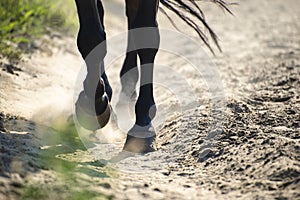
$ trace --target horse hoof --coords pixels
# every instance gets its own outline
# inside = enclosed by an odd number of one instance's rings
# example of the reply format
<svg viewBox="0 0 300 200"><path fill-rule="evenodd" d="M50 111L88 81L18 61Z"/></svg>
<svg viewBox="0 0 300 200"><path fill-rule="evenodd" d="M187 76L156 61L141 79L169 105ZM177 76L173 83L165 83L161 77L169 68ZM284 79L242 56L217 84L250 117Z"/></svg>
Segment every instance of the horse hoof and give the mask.
<svg viewBox="0 0 300 200"><path fill-rule="evenodd" d="M102 128L109 122L111 111L111 107L109 103L107 103L104 111L99 114L95 109L95 102L88 98L84 93L85 92L81 92L77 101L75 105L75 111L77 119L77 120L82 127L89 130L94 131Z"/></svg>
<svg viewBox="0 0 300 200"><path fill-rule="evenodd" d="M106 126L109 121L111 113L111 106L112 105L108 104L105 110L102 114L98 115L97 116L97 120L100 126L100 128L102 128Z"/></svg>
<svg viewBox="0 0 300 200"><path fill-rule="evenodd" d="M123 150L124 151L135 153L140 153L145 154L151 152L156 151L155 142L156 135L149 137L145 138L145 137L142 138L133 136L128 134L124 145Z"/></svg>

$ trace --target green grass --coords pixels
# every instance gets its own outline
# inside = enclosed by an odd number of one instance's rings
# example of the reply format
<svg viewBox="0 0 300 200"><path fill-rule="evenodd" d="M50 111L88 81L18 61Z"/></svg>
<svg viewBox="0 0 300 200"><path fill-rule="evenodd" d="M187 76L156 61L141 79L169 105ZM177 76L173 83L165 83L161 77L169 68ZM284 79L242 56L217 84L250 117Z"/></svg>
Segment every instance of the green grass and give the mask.
<svg viewBox="0 0 300 200"><path fill-rule="evenodd" d="M73 0L65 0L63 1L55 0L2 0L0 2L0 56L7 59L12 62L17 62L21 59L21 54L29 49L24 49L24 46L31 46L29 45L19 45L22 44L30 44L35 39L41 36L41 35L49 33L50 30L56 30L70 33L72 32L66 30L74 30L77 26L76 9Z"/></svg>
<svg viewBox="0 0 300 200"><path fill-rule="evenodd" d="M55 186L50 187L36 186L30 185L25 188L23 194L20 199L23 200L101 200L110 200L114 199L113 196L109 195L105 195L94 191L83 189L79 191L72 188L71 189L66 186L55 187Z"/></svg>
<svg viewBox="0 0 300 200"><path fill-rule="evenodd" d="M49 130L44 130L43 141L40 142L48 148L41 148L36 159L37 165L42 170L47 170L54 174L56 179L54 182L49 182L46 184L33 184L34 182L29 183L24 185L20 198L22 200L83 200L87 199L96 200L110 200L114 198L112 195L107 195L97 190L97 187L109 189L111 185L103 181L110 176L100 169L105 165L96 160L92 160L88 162L81 161L89 154L78 136L74 122L70 119L68 122L57 120L52 125Z"/></svg>

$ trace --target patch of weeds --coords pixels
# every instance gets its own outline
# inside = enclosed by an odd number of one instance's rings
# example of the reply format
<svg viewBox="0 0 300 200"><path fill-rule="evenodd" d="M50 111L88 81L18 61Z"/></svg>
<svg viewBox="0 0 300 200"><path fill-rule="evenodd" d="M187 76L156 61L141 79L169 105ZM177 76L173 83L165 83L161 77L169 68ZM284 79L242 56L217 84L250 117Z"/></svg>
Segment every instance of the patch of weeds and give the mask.
<svg viewBox="0 0 300 200"><path fill-rule="evenodd" d="M107 199L109 200L113 198L110 196L105 195L97 193L97 192L85 190L86 191L82 190L84 191L73 192L70 196L70 199L74 200L78 200L95 199Z"/></svg>
<svg viewBox="0 0 300 200"><path fill-rule="evenodd" d="M43 188L34 186L30 186L26 187L21 197L22 200L29 200L42 199L46 199L48 197L47 194L47 190Z"/></svg>
<svg viewBox="0 0 300 200"><path fill-rule="evenodd" d="M11 63L16 64L20 61L22 53L22 51L13 45L11 44L9 44L4 41L0 40L0 60L2 56L3 57L7 59Z"/></svg>
<svg viewBox="0 0 300 200"><path fill-rule="evenodd" d="M58 139L61 143L66 144L70 147L72 147L75 149L86 150L86 148L79 137L79 136L76 129L75 124L73 120L71 120L67 123L59 123L53 126L53 128L58 134Z"/></svg>
<svg viewBox="0 0 300 200"><path fill-rule="evenodd" d="M106 174L102 172L96 171L96 170L85 167L82 167L78 169L78 172L85 174L91 177L106 178L110 177Z"/></svg>
<svg viewBox="0 0 300 200"><path fill-rule="evenodd" d="M82 143L77 133L74 122L70 119L67 123L63 120L61 120L58 118L53 124L49 131L49 135L44 135L45 143L39 152L38 163L40 169L47 170L54 172L56 178L57 178L55 182L42 185L38 187L27 186L24 192L23 199L67 199L75 200L92 199L112 199L113 197L91 189L88 185L94 186L96 180L100 180L104 178L108 178L111 176L108 175L99 168L95 167L102 167L101 163L96 161L86 162L81 162L85 153L86 149ZM106 188L109 189L108 185Z"/></svg>
<svg viewBox="0 0 300 200"><path fill-rule="evenodd" d="M52 29L59 30L67 29L67 24L71 24L66 22L67 16L66 7L68 7L68 10L74 10L73 14L77 10L72 6L70 1L62 1L65 5L62 10L57 6L60 1L42 0L1 0L0 3L0 58L5 58L14 63L19 61L23 52L29 51L31 41L48 32Z"/></svg>
<svg viewBox="0 0 300 200"><path fill-rule="evenodd" d="M79 191L74 188L69 188L66 186L41 186L43 185L38 186L28 185L24 190L22 194L20 199L23 200L57 200L78 200L95 199L99 199L112 200L114 197L110 195L106 195L95 191L84 189Z"/></svg>

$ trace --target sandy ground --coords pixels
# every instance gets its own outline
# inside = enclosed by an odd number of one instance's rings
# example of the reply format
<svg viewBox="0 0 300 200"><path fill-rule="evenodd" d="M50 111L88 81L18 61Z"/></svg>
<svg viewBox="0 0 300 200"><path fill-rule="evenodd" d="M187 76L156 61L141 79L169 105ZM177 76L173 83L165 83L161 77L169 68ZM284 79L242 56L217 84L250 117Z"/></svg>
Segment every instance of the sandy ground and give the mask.
<svg viewBox="0 0 300 200"><path fill-rule="evenodd" d="M189 199L300 199L300 59L300 15L299 2L295 0L242 0L239 5L233 7L235 16L226 15L219 9L203 4L208 20L219 35L224 52L214 57L209 54L201 54L200 72L195 70L187 58L196 56L199 46L188 40L180 38L176 42L171 35L163 38L162 45L165 50L170 50L167 44L187 42L174 52L161 51L156 59L157 65L155 76L156 87L155 96L159 109L155 123L158 137L157 142L158 151L144 156L137 155L114 163L100 162L104 154L109 157L117 153L125 134L109 127L97 135L108 135L106 139L111 142L104 149L99 137L93 138L94 144L86 151L84 144L89 142L80 131L78 136L69 116L72 114L74 90L80 84L77 77L82 66L82 61L76 49L74 39L55 34L43 38L34 44L40 48L32 55L25 57L24 62L14 67L2 61L0 75L0 150L0 199ZM126 29L123 4L118 1L105 2L107 31L111 42L115 36ZM115 90L113 105L117 102L119 86L118 74L122 63L122 54L107 66L108 75ZM170 24L163 16L159 16L160 28L171 29ZM123 46L120 42L117 46L109 48L110 53ZM194 35L185 27L187 33Z"/></svg>

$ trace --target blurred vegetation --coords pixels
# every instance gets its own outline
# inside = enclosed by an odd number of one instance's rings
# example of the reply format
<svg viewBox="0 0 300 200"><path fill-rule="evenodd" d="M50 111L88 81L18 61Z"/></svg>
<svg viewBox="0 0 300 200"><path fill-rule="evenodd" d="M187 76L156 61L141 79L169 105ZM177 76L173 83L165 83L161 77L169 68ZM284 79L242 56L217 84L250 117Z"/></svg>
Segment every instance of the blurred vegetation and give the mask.
<svg viewBox="0 0 300 200"><path fill-rule="evenodd" d="M106 195L96 189L99 188L109 188L112 186L104 180L110 177L109 175L105 173L102 169L105 165L99 161L89 158L89 154L79 137L74 123L72 119L67 122L58 118L48 130L44 130L41 143L45 148L41 148L38 154L39 156L35 158L37 162L36 164L39 169L55 172L56 181L45 184L34 184L30 183L24 185L20 199L25 200L59 200L74 200L97 199L110 200L114 198L112 195Z"/></svg>
<svg viewBox="0 0 300 200"><path fill-rule="evenodd" d="M52 30L63 31L70 34L77 26L76 9L74 4L74 0L66 0L62 1L56 0L0 0L0 58L6 58L11 62L17 62L21 59L21 54L28 49L23 48L31 45L25 45L32 43L32 40L37 38L44 34L48 33Z"/></svg>
<svg viewBox="0 0 300 200"><path fill-rule="evenodd" d="M26 187L23 196L19 199L24 200L94 200L110 200L114 199L113 196L107 195L102 194L95 191L84 189L79 190L71 189L72 190L63 187L65 186L55 187L49 187L35 186L31 185L31 186Z"/></svg>

